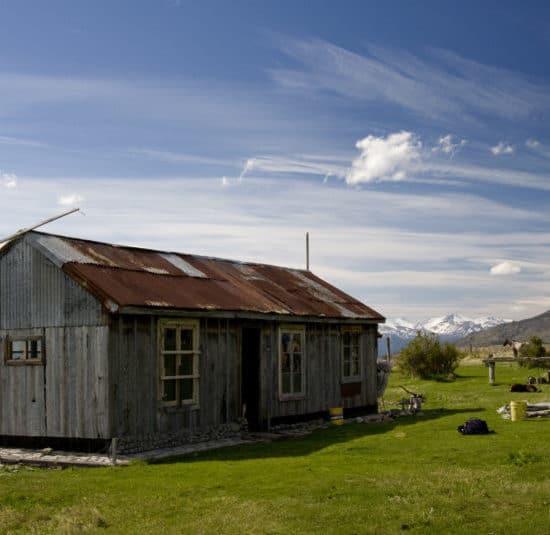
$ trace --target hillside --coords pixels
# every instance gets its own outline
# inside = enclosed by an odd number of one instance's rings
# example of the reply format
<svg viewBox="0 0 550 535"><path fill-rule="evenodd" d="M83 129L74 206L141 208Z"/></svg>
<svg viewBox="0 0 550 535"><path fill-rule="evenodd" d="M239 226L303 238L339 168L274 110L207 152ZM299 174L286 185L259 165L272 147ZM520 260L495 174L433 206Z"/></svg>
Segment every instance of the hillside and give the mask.
<svg viewBox="0 0 550 535"><path fill-rule="evenodd" d="M546 343L550 343L550 310L535 317L523 320L506 323L475 333L469 335L457 342L457 344L467 346L471 345L476 347L502 344L506 338L514 339L522 341L526 341L532 336L539 336Z"/></svg>

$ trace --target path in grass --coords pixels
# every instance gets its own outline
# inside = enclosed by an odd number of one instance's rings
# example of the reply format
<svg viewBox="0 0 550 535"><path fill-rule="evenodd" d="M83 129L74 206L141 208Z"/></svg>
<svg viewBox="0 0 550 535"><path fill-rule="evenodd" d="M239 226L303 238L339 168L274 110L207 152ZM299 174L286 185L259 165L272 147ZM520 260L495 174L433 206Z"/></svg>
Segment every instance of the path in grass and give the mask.
<svg viewBox="0 0 550 535"><path fill-rule="evenodd" d="M500 419L494 409L513 399L550 400L550 386L542 394L512 394L506 391L509 383L524 380L527 371L504 365L497 370L498 385L488 386L486 369L480 366L460 367L457 381L440 383L408 380L394 376L384 399L388 407L405 395L398 387L399 383L427 396L424 415L382 424L351 424L317 432L307 438L232 448L157 464L137 464L123 468L70 469L59 471L19 468L0 468L0 533L79 533L85 531L103 533L391 533L406 531L420 533L547 533L550 522L550 470L548 460L550 440L550 419L514 423ZM487 420L496 433L488 436L461 436L455 428L473 415Z"/></svg>

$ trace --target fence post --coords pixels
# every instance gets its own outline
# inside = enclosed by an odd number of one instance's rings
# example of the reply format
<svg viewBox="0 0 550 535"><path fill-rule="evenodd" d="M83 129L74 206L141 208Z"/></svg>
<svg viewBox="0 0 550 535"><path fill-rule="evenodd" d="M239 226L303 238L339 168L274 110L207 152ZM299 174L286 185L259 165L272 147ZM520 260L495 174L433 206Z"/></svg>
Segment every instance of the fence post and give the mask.
<svg viewBox="0 0 550 535"><path fill-rule="evenodd" d="M111 458L112 464L116 465L117 461L117 443L118 439L116 437L111 439Z"/></svg>
<svg viewBox="0 0 550 535"><path fill-rule="evenodd" d="M495 371L496 363L493 361L489 361L488 364L489 378L489 382L490 384L494 384L495 382Z"/></svg>

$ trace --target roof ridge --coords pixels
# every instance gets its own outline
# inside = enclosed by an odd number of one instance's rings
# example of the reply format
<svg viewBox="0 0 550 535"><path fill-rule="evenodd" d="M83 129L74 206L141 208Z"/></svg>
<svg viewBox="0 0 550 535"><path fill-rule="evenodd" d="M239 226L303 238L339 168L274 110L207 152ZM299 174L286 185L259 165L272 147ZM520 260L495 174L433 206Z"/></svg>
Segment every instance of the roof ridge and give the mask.
<svg viewBox="0 0 550 535"><path fill-rule="evenodd" d="M185 256L207 260L212 260L237 264L255 266L264 266L297 271L308 273L313 273L306 269L261 262L245 261L208 255L204 255L171 250L154 249L147 247L119 244L85 238L75 237L33 230L24 235L35 234L58 238L64 240L69 240L112 247L120 249L126 249L157 254L172 254L185 257Z"/></svg>

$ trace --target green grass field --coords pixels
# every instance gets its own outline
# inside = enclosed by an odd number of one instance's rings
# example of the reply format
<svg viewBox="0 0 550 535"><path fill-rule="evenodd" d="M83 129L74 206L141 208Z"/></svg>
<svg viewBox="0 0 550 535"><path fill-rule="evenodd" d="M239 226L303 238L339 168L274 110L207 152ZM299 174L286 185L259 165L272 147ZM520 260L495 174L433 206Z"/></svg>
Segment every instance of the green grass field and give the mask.
<svg viewBox="0 0 550 535"><path fill-rule="evenodd" d="M520 368L498 364L496 386L487 385L487 369L478 365L460 367L456 382L425 382L393 376L384 401L388 409L404 396L398 384L427 395L424 416L408 417L384 424L349 424L315 432L310 437L230 448L158 464L137 463L127 467L52 470L6 467L0 468L0 533L327 533L355 534L412 532L417 533L548 534L550 530L550 419L513 422L502 420L494 410L510 400L550 401L550 386L543 385L543 394L509 394L508 383L524 381L529 372ZM469 417L482 417L496 433L485 436L462 436L455 428Z"/></svg>

